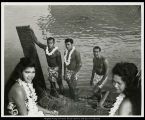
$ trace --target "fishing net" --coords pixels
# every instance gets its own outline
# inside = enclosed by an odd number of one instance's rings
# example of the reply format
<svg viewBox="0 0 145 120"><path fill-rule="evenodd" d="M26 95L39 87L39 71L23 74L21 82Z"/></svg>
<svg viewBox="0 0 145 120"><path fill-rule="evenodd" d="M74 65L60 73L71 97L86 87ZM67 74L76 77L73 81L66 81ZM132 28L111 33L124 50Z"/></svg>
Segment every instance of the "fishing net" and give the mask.
<svg viewBox="0 0 145 120"><path fill-rule="evenodd" d="M82 98L78 100L80 101L74 101L68 97L67 97L60 95L59 98L53 97L48 94L45 93L45 95L43 97L39 102L39 104L45 108L49 109L50 110L57 110L59 113L59 115L108 115L108 112L110 112L106 109L109 109L109 111L115 101L117 95L113 93L112 94L111 92L107 98L104 103L104 107L105 109L102 108L98 105L99 103L97 99L87 99L82 97ZM101 93L104 94L106 93Z"/></svg>

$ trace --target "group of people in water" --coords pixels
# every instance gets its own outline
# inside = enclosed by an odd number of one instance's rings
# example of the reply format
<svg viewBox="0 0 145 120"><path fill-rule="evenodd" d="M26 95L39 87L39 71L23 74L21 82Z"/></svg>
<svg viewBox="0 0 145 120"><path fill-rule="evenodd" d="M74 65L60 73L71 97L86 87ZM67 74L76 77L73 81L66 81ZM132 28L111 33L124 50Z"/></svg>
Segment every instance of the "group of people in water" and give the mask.
<svg viewBox="0 0 145 120"><path fill-rule="evenodd" d="M51 111L43 108L37 104L37 94L33 86L32 80L35 79L36 66L32 60L28 57L20 58L20 62L18 63L5 87L5 94L6 110L8 114L15 115L41 116L48 115L59 115L58 111ZM43 44L37 40L35 35L34 41L38 46L44 50L46 57L48 65L48 79L50 83L50 94L55 97L59 97L59 96L56 90L56 82L59 87L59 94L64 95L64 88L62 80L64 79L67 83L69 88L70 96L74 101L78 100L77 90L76 90L78 78L78 74L82 66L81 56L79 51L75 48L73 39L69 38L65 39L65 43L66 49L64 53L64 75L62 75L62 60L61 53L55 45L55 40L52 36L47 38L47 45ZM112 83L116 90L119 95L116 101L113 106L110 110L109 115L113 116L114 115L141 115L141 82L140 73L134 63L120 62L115 65L112 70ZM100 92L102 88L105 84L108 78L108 60L101 55L101 47L95 46L93 49L94 58L93 59L93 66L91 79L89 84L94 86L93 93L92 97L96 96L97 93Z"/></svg>

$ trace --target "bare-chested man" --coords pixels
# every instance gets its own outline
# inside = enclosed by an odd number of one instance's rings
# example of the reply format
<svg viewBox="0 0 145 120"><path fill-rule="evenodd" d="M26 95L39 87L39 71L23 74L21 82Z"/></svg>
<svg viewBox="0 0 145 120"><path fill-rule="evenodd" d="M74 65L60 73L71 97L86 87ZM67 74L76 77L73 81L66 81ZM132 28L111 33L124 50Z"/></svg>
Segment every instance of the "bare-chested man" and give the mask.
<svg viewBox="0 0 145 120"><path fill-rule="evenodd" d="M70 93L72 99L77 100L77 98L78 100L76 91L77 81L77 75L82 65L80 53L77 51L73 45L73 39L65 39L65 43L66 49L64 56L64 78L66 81L69 87Z"/></svg>
<svg viewBox="0 0 145 120"><path fill-rule="evenodd" d="M94 92L93 96L95 96L99 91L100 93L101 88L103 87L107 80L108 72L108 63L107 59L102 56L101 53L101 48L99 46L95 46L93 49L94 56L93 61L93 67L92 74L91 78L90 85L94 85L94 89L93 92Z"/></svg>
<svg viewBox="0 0 145 120"><path fill-rule="evenodd" d="M50 93L52 96L59 97L59 96L56 90L56 81L58 84L60 93L63 94L63 90L62 77L62 63L61 54L59 50L58 51L58 47L55 47L55 39L52 37L47 38L47 45L40 43L37 39L35 35L34 41L37 45L45 51L45 53L48 65L48 80L50 81L51 89Z"/></svg>

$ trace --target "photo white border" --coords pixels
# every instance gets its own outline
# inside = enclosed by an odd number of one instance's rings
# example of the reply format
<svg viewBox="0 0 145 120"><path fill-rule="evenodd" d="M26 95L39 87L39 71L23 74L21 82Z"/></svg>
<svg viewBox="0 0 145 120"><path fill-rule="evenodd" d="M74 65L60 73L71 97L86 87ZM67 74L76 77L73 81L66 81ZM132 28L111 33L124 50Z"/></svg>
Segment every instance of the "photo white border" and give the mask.
<svg viewBox="0 0 145 120"><path fill-rule="evenodd" d="M113 116L116 117L144 117L144 2L42 2L44 3L38 2L1 2L1 34L1 96L4 96L4 64L4 6L7 5L141 5L141 68L142 82L141 80L142 88L142 110L141 116ZM26 116L4 116L4 97L2 97L1 100L1 117L28 117ZM78 116L74 115L72 116L60 115L58 116L45 116L45 118L48 117L101 117L110 117L108 116L90 116Z"/></svg>

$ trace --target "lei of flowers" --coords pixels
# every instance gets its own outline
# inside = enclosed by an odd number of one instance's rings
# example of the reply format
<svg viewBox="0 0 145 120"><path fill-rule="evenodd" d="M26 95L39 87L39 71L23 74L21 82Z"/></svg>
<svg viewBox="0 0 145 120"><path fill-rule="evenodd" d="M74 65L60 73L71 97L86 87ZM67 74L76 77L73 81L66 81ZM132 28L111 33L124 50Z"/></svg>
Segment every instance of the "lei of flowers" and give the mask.
<svg viewBox="0 0 145 120"><path fill-rule="evenodd" d="M71 56L73 52L75 49L74 45L73 47L69 54L68 59L67 61L67 57L68 51L66 48L65 52L64 61L68 67L69 63L70 65Z"/></svg>
<svg viewBox="0 0 145 120"><path fill-rule="evenodd" d="M116 99L116 101L113 105L113 106L110 111L109 114L109 116L111 116L115 115L115 113L118 109L123 100L125 96L124 94L120 94Z"/></svg>
<svg viewBox="0 0 145 120"><path fill-rule="evenodd" d="M48 51L48 47L46 47L46 53L49 57L50 56L53 54L54 54L54 53L58 48L59 47L55 47L51 52Z"/></svg>
<svg viewBox="0 0 145 120"><path fill-rule="evenodd" d="M8 112L12 115L18 115L18 111L15 104L13 103L15 102L9 102L8 107L7 105L7 109L10 110Z"/></svg>
<svg viewBox="0 0 145 120"><path fill-rule="evenodd" d="M27 100L26 103L25 103L28 110L28 115L32 115L37 116L37 115L40 116L44 116L43 112L42 111L38 111L37 102L36 104L37 96L35 92L35 88L34 90L33 85L32 83L27 83L19 79L18 78L18 83L23 87L26 93Z"/></svg>

